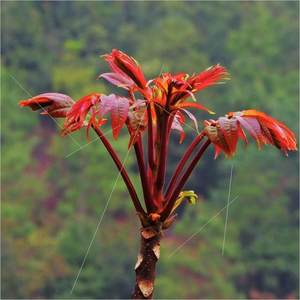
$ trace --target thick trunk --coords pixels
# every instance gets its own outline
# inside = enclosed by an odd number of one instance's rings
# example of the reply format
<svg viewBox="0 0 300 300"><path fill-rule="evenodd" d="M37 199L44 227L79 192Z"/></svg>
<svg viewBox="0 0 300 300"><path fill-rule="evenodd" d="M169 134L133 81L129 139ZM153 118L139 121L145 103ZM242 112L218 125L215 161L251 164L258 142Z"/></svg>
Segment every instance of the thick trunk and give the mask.
<svg viewBox="0 0 300 300"><path fill-rule="evenodd" d="M137 262L135 266L136 280L134 291L132 295L132 299L152 299L153 291L154 291L155 271L156 264L159 258L160 252L160 240L162 235L161 232L161 224L146 227L141 228L141 241L140 252L138 256Z"/></svg>

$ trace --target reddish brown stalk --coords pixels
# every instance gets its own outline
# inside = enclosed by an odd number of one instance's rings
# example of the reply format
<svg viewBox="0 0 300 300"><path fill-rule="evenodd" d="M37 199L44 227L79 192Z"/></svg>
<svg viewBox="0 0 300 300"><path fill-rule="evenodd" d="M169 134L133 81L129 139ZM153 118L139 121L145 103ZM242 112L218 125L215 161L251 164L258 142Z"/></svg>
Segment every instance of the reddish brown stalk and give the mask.
<svg viewBox="0 0 300 300"><path fill-rule="evenodd" d="M167 190L165 194L165 198L168 199L174 188L175 184L181 173L186 163L190 157L192 153L198 144L200 143L204 136L204 134L202 131L193 141L188 147L177 166L169 183Z"/></svg>
<svg viewBox="0 0 300 300"><path fill-rule="evenodd" d="M156 189L158 193L161 193L162 189L164 185L167 157L167 152L169 139L169 135L171 127L170 122L169 124L170 114L169 110L171 97L171 93L173 88L173 84L170 84L168 87L166 102L165 109L162 107L163 111L162 118L162 122L160 128L160 146L161 144L159 160L158 169L156 180Z"/></svg>
<svg viewBox="0 0 300 300"><path fill-rule="evenodd" d="M126 170L120 160L118 156L107 139L105 137L100 129L93 126L92 126L94 130L99 137L102 142L110 155L112 158L122 177L125 183L132 200L136 210L138 212L145 216L146 214L138 198L137 194L133 185L130 179Z"/></svg>
<svg viewBox="0 0 300 300"><path fill-rule="evenodd" d="M160 146L161 144L158 168L158 169L156 181L156 187L157 191L161 191L164 184L165 175L166 167L168 139L168 125L169 115L165 113L163 113L161 126L160 129Z"/></svg>
<svg viewBox="0 0 300 300"><path fill-rule="evenodd" d="M153 126L153 122L151 112L151 104L150 102L147 106L148 127L148 159L150 170L151 168L152 172L155 166L154 149L154 143Z"/></svg>
<svg viewBox="0 0 300 300"><path fill-rule="evenodd" d="M153 207L150 188L148 180L147 173L145 165L143 147L141 139L141 137L139 137L137 141L134 145L135 153L136 153L136 157L139 169L140 176L142 185L144 198L147 209L148 213L149 212L153 211L154 207Z"/></svg>
<svg viewBox="0 0 300 300"><path fill-rule="evenodd" d="M195 167L210 144L210 140L207 140L202 146L199 150L198 152L192 160L181 178L174 190L168 199L166 200L167 204L161 215L161 220L164 221L170 214L175 203L176 199Z"/></svg>
<svg viewBox="0 0 300 300"><path fill-rule="evenodd" d="M170 116L168 122L167 128L167 132L168 140L171 132L172 125L176 111L175 113L173 112L174 113L169 113L166 111L169 115Z"/></svg>

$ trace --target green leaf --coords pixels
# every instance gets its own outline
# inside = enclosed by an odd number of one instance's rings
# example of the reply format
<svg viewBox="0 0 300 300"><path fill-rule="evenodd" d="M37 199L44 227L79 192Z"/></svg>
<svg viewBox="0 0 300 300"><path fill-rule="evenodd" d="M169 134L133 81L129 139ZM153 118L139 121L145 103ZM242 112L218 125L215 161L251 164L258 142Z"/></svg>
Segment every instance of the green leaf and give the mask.
<svg viewBox="0 0 300 300"><path fill-rule="evenodd" d="M192 205L196 204L198 197L195 193L195 192L191 190L189 191L184 191L180 192L180 193L176 201L172 210L173 213L181 204L182 204L184 200L187 200L189 204L193 204Z"/></svg>

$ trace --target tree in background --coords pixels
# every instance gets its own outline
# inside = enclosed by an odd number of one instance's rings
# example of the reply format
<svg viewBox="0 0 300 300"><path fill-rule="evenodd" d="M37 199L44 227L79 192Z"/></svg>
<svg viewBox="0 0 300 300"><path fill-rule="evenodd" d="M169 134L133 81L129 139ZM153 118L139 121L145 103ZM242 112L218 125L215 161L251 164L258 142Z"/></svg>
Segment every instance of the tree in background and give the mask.
<svg viewBox="0 0 300 300"><path fill-rule="evenodd" d="M296 140L292 131L282 123L261 112L251 109L238 112L230 112L224 117L204 121L204 127L188 147L178 164L169 183L165 185L169 141L172 128L180 132L180 142L182 143L185 136L183 126L187 115L195 124L195 128L198 132L197 118L187 109L194 108L212 113L208 108L196 102L195 94L208 87L214 85L227 78L228 74L225 68L219 65L213 66L202 72L191 75L184 73L173 74L169 73L164 73L153 79L147 81L139 65L133 58L118 50L114 50L109 54L103 55L111 69L111 73L104 73L99 76L116 86L125 89L128 94L126 98L114 94L106 95L98 93L93 93L83 97L75 102L67 95L56 93L45 93L20 102L21 107L28 106L33 110L42 110L41 114L50 116L54 118L65 118L64 127L62 133L66 135L85 127L88 135L91 128L95 131L113 160L125 183L142 226L141 231L141 244L135 269L136 275L136 282L132 298L137 299L149 299L153 297L156 264L160 256L160 242L163 231L169 228L173 223L176 217L176 210L186 198L190 203L195 203L197 196L193 191L186 191L182 190L188 179L210 144L215 146L215 159L222 151L229 157L234 156L239 138L247 144L248 140L245 131L255 140L259 148L267 144L272 145L283 151L287 155L288 151L296 150ZM144 208L126 170L115 150L100 129L107 122L106 116L110 114L113 137L117 139L122 128L126 125L129 133L129 148L134 147L143 192ZM142 139L146 134L147 140L145 152Z"/></svg>
<svg viewBox="0 0 300 300"><path fill-rule="evenodd" d="M2 163L2 294L4 298L69 298L71 289L98 221L106 204L98 198L108 197L117 174L103 147L99 147L96 136L91 132L91 143L86 147L83 137L84 130L62 140L55 132L62 125L42 116L27 114L15 109L16 101L49 89L72 95L75 100L91 91L108 92L109 86L95 79L103 65L98 55L116 47L127 51L143 62L143 69L147 78L155 77L157 70L176 72L184 70L189 73L221 62L227 66L233 79L231 83L202 91L199 100L209 106L213 105L219 115L226 113L229 108L256 107L279 119L298 132L298 56L298 2L292 2L162 2L72 2L1 2L2 26ZM223 159L212 160L212 146L202 160L200 169L196 167L185 189L195 190L199 197L197 205L190 209L183 205L178 209L177 223L165 234L158 271L157 289L154 295L158 298L200 298L253 298L257 297L298 298L298 155L292 152L288 160L280 159L280 153L273 149L257 152L254 145L248 145L246 154L238 152L231 161ZM138 225L129 201L124 201L128 194L119 179L72 295L77 298L126 298L130 292L134 275L127 271L133 265L138 245L134 237ZM182 147L178 147L178 138L175 134L171 136L167 175L169 179L187 144L192 141L194 132L187 120L185 127L186 136ZM225 252L221 255L225 218L225 210L210 222L210 220L226 203L231 163L233 167L232 196L239 195L239 199L230 205ZM125 165L140 196L137 173L132 150ZM123 158L127 152L126 132L121 132L118 141L110 141ZM195 236L174 255L169 254L191 236ZM101 178L95 186L93 178ZM57 173L63 175L57 181ZM204 110L199 116L205 118ZM198 232L208 222L208 226Z"/></svg>

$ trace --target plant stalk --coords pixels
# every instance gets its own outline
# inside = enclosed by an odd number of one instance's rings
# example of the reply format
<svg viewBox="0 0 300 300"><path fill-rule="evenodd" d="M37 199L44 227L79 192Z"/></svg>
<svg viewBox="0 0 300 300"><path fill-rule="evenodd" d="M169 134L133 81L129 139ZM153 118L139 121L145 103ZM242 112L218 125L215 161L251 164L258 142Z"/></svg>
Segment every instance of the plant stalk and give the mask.
<svg viewBox="0 0 300 300"><path fill-rule="evenodd" d="M148 126L148 160L150 169L152 172L155 166L154 149L154 141L153 126L153 122L151 112L151 104L150 102L147 106L147 110Z"/></svg>
<svg viewBox="0 0 300 300"><path fill-rule="evenodd" d="M164 184L166 167L167 154L168 142L168 125L169 115L165 113L163 113L162 120L160 136L160 144L161 146L159 160L157 175L156 182L156 188L159 193L162 189Z"/></svg>
<svg viewBox="0 0 300 300"><path fill-rule="evenodd" d="M153 295L155 278L156 276L155 268L160 255L160 242L162 234L161 229L161 224L158 224L150 226L141 228L141 239L140 250L135 267L136 279L134 290L132 295L132 299L152 299Z"/></svg>
<svg viewBox="0 0 300 300"><path fill-rule="evenodd" d="M207 140L202 146L197 153L190 163L180 180L172 193L166 201L167 204L161 215L161 220L163 221L167 219L170 214L175 203L177 197L188 179L198 162L210 144L210 140Z"/></svg>
<svg viewBox="0 0 300 300"><path fill-rule="evenodd" d="M148 179L145 165L143 147L141 139L141 137L139 137L137 141L134 145L135 152L138 165L143 191L145 202L148 212L152 212L154 208L153 205L151 201L151 193Z"/></svg>
<svg viewBox="0 0 300 300"><path fill-rule="evenodd" d="M112 158L122 177L125 183L132 200L135 207L136 211L145 216L146 214L140 202L134 187L125 168L124 167L118 156L107 139L105 137L100 129L95 127L92 125L93 128L96 133L97 134Z"/></svg>
<svg viewBox="0 0 300 300"><path fill-rule="evenodd" d="M167 190L165 194L166 200L170 195L171 193L174 188L176 182L186 163L190 157L192 153L198 144L200 143L204 136L204 133L202 132L197 136L189 146L185 152L177 166L169 183Z"/></svg>

